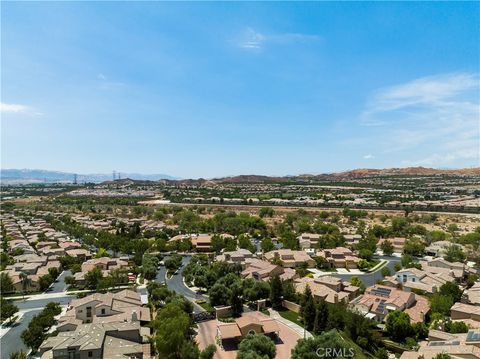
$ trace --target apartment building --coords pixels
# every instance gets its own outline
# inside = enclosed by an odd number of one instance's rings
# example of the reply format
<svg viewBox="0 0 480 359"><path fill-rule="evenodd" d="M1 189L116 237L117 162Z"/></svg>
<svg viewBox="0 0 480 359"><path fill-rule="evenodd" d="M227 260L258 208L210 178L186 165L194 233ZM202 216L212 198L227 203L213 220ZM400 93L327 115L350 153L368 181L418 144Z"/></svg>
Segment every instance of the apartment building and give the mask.
<svg viewBox="0 0 480 359"><path fill-rule="evenodd" d="M315 267L316 263L308 254L303 251L299 251L287 249L279 249L268 252L264 254L264 259L270 262L276 262L280 263L284 267L291 268L295 268L302 265L306 263L307 267Z"/></svg>

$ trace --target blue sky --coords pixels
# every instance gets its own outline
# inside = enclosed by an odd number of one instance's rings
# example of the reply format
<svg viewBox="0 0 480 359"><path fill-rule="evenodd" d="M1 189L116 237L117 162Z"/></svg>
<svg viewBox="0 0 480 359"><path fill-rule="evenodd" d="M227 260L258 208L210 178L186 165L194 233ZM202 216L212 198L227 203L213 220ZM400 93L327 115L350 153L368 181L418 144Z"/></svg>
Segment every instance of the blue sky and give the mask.
<svg viewBox="0 0 480 359"><path fill-rule="evenodd" d="M164 173L182 177L210 177L239 174L257 174L278 175L327 172L366 167L396 167L400 166L457 167L479 166L479 50L480 2L274 3L36 2L1 2L1 62L2 168L36 168L84 173L119 171L125 172Z"/></svg>

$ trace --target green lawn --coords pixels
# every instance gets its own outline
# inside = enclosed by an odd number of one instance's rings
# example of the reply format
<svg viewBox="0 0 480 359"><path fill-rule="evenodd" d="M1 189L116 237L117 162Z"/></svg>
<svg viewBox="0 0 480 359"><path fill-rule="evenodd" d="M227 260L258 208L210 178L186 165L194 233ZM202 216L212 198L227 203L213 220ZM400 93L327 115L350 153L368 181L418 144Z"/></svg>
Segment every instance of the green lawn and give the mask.
<svg viewBox="0 0 480 359"><path fill-rule="evenodd" d="M278 311L280 315L281 316L286 319L295 323L303 327L303 326L299 319L299 314L285 308L282 309Z"/></svg>
<svg viewBox="0 0 480 359"><path fill-rule="evenodd" d="M196 303L199 305L208 312L211 313L213 313L215 310L209 303L205 301L206 302L202 302Z"/></svg>

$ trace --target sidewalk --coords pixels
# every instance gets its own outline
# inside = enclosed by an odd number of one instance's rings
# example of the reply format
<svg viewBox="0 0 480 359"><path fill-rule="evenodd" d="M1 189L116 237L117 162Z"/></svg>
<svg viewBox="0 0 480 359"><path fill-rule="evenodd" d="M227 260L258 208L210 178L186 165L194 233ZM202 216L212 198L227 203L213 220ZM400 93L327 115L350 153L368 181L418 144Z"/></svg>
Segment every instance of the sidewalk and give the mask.
<svg viewBox="0 0 480 359"><path fill-rule="evenodd" d="M275 319L288 327L294 331L302 338L312 338L313 336L311 333L305 330L301 326L284 318L275 310L271 308L268 309L268 310L270 314L270 317Z"/></svg>

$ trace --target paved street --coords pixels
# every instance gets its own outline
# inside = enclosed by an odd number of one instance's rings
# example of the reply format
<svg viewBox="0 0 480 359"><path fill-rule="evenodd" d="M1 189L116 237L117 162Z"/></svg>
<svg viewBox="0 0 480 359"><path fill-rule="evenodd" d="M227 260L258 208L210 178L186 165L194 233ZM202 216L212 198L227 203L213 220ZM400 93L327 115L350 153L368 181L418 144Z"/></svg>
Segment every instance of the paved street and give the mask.
<svg viewBox="0 0 480 359"><path fill-rule="evenodd" d="M9 329L0 339L1 355L1 359L8 359L9 355L14 352L22 350L26 352L28 351L21 338L21 334L27 327L33 316L39 313L42 308L38 308L40 309L30 310L24 312L22 318Z"/></svg>
<svg viewBox="0 0 480 359"><path fill-rule="evenodd" d="M177 273L178 274L173 275L171 279L166 279L166 269L163 265L159 271L156 278L156 282L166 282L168 288L173 291L184 296L189 300L193 302L194 306L194 313L197 313L205 311L202 307L195 303L195 299L196 300L202 299L207 300L208 298L200 294L198 294L186 287L183 281L182 273L184 268L191 260L191 256L183 256L182 259L182 264Z"/></svg>
<svg viewBox="0 0 480 359"><path fill-rule="evenodd" d="M50 288L49 287L48 293L60 293L66 291L67 287L67 286L65 282L65 278L66 276L70 276L73 274L68 270L66 270L61 273L57 279Z"/></svg>

